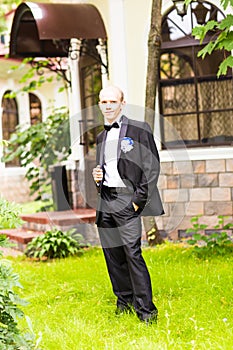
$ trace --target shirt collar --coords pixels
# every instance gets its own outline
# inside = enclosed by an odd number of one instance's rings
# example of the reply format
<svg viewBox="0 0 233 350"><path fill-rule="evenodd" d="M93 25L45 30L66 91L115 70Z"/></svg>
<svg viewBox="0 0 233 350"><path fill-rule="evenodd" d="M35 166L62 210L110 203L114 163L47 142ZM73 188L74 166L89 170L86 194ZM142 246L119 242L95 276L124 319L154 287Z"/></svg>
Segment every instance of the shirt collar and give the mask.
<svg viewBox="0 0 233 350"><path fill-rule="evenodd" d="M122 122L122 116L124 115L120 114L119 116L114 122L110 123L105 120L105 124L104 122L105 125L110 125L114 123L115 122L117 122L119 125L120 126Z"/></svg>

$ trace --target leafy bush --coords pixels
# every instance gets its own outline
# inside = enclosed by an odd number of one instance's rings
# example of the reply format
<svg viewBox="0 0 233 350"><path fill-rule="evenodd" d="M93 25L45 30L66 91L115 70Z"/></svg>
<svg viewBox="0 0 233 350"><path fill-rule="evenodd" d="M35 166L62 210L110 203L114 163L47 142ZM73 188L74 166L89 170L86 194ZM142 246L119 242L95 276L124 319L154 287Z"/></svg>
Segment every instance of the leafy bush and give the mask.
<svg viewBox="0 0 233 350"><path fill-rule="evenodd" d="M20 207L17 204L13 203L10 202L5 199L0 197L0 229L16 228L17 227L21 226L23 222L20 218L19 215L21 211Z"/></svg>
<svg viewBox="0 0 233 350"><path fill-rule="evenodd" d="M17 323L17 317L24 317L24 314L18 305L26 305L25 301L19 298L19 296L15 293L14 289L21 286L19 282L19 276L15 273L10 265L10 262L2 259L0 259L0 350L26 350L37 349L40 340L36 341L29 318L25 317L28 323L29 332L23 335L18 328ZM16 204L8 202L8 201L0 197L0 229L14 228L19 226L23 223L19 216L20 209ZM5 235L0 234L0 247L6 247L13 246ZM2 258L2 253L0 249L0 258Z"/></svg>
<svg viewBox="0 0 233 350"><path fill-rule="evenodd" d="M76 233L72 230L65 232L55 229L45 232L45 234L35 237L30 243L29 242L25 251L26 256L33 258L43 259L64 258L78 253L84 245L82 235Z"/></svg>
<svg viewBox="0 0 233 350"><path fill-rule="evenodd" d="M60 163L61 161L66 160L70 152L69 122L67 109L64 107L52 111L50 116L47 117L46 121L33 125L29 128L25 129L25 125L20 125L17 127L16 132L12 134L7 146L5 147L3 161L5 162L9 162L19 157L21 162L21 166L26 167L27 171L25 176L30 184L30 194L36 194L37 196L36 200L44 199L48 193L51 193L51 177L49 171L49 167L54 164Z"/></svg>
<svg viewBox="0 0 233 350"><path fill-rule="evenodd" d="M193 223L193 227L186 230L186 233L192 233L192 238L187 241L190 245L194 246L194 252L200 257L204 257L208 255L223 255L233 252L233 242L232 237L230 237L226 230L232 230L233 224L231 223L225 224L224 220L224 216L218 216L219 222L214 228L209 235L205 234L206 230L208 226L204 224L199 224L199 217L201 216L196 216L191 219L191 223Z"/></svg>
<svg viewBox="0 0 233 350"><path fill-rule="evenodd" d="M212 39L198 52L198 56L200 56L204 59L207 54L211 55L214 51L223 50L223 49L227 52L229 52L229 55L225 53L224 58L219 67L217 75L218 76L227 74L228 69L233 67L233 58L231 54L232 48L232 38L233 34L232 30L233 20L233 14L228 14L220 21L212 17L205 25L198 25L193 29L192 34L196 39L200 40L200 44L203 44L203 41L207 34L211 35ZM221 4L225 11L228 7L232 12L233 1L231 0L221 0ZM185 1L188 2L188 0Z"/></svg>
<svg viewBox="0 0 233 350"><path fill-rule="evenodd" d="M9 261L1 259L0 262L0 350L25 350L38 349L39 340L38 338L37 342L31 326L30 319L26 317L29 329L28 333L22 334L17 325L17 319L24 317L24 312L17 306L19 305L21 306L26 305L26 302L17 295L14 290L16 286L22 288L19 282L19 278L18 274L14 273ZM9 246L8 239L5 235L0 235L0 246L5 247ZM0 250L0 257L2 257L2 254Z"/></svg>

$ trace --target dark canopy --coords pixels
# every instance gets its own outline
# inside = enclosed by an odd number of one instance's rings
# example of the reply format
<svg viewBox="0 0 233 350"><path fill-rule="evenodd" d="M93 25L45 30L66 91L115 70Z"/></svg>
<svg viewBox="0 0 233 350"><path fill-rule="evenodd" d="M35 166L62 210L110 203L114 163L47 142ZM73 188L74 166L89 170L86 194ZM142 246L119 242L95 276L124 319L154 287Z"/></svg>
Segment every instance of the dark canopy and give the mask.
<svg viewBox="0 0 233 350"><path fill-rule="evenodd" d="M68 51L70 38L89 39L97 39L99 38L106 39L106 33L104 24L100 14L96 7L90 4L66 4L25 2L19 5L15 13L11 31L10 52L10 57L49 57L66 56Z"/></svg>

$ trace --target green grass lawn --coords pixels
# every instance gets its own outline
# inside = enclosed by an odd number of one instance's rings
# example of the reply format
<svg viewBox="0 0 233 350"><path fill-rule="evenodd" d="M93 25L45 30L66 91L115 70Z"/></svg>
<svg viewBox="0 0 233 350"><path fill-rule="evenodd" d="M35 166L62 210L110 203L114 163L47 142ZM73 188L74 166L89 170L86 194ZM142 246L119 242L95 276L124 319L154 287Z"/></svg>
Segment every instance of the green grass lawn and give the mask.
<svg viewBox="0 0 233 350"><path fill-rule="evenodd" d="M46 350L67 350L112 349L116 350L139 349L163 350L170 349L189 349L202 350L233 349L233 281L232 256L199 260L192 255L190 250L174 245L164 245L157 248L144 248L143 253L152 278L154 301L159 310L159 317L157 325L147 326L139 321L135 314L119 316L115 316L115 298L112 292L101 250L96 248L85 252L83 256L48 262L34 262L20 258L13 259L13 266L15 271L20 274L20 280L24 288L19 294L30 303L24 310L31 319L35 333L42 332L41 349Z"/></svg>

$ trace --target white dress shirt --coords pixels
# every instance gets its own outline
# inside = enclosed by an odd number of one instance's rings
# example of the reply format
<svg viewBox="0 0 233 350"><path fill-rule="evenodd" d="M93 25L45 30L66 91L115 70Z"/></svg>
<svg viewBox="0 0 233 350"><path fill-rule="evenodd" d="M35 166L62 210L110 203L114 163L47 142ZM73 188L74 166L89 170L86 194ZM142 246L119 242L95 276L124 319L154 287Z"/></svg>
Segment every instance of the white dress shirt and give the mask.
<svg viewBox="0 0 233 350"><path fill-rule="evenodd" d="M117 151L121 124L120 119L119 117L116 121L119 125L120 127L118 128L112 128L107 132L107 136L105 146L105 151L104 156L105 162L104 166L105 172L105 178L103 183L105 186L112 187L126 187L119 174L117 167Z"/></svg>

